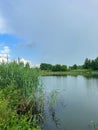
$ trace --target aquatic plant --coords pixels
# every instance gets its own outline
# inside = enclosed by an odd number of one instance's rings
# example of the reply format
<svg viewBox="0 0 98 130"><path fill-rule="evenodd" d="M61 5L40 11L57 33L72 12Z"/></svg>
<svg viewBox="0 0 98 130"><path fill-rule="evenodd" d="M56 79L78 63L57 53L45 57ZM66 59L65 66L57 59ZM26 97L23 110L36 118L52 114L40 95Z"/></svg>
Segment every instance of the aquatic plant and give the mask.
<svg viewBox="0 0 98 130"><path fill-rule="evenodd" d="M90 123L91 128L92 126L92 130L97 130L97 128L95 122L91 120Z"/></svg>

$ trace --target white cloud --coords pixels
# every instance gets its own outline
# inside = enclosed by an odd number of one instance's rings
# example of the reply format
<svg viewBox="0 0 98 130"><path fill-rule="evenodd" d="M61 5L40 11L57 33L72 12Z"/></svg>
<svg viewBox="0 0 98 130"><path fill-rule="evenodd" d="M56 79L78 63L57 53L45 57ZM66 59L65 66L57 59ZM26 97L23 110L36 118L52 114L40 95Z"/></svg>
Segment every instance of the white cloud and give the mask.
<svg viewBox="0 0 98 130"><path fill-rule="evenodd" d="M35 68L40 68L40 64L32 64L32 66L30 67Z"/></svg>
<svg viewBox="0 0 98 130"><path fill-rule="evenodd" d="M7 56L7 54L0 54L0 58L6 58Z"/></svg>
<svg viewBox="0 0 98 130"><path fill-rule="evenodd" d="M10 48L7 46L3 46L3 48L4 49L0 50L0 62L5 62L6 63L7 62L9 57L10 57ZM10 59L9 60L10 62Z"/></svg>
<svg viewBox="0 0 98 130"><path fill-rule="evenodd" d="M25 63L23 64L26 65L28 63L32 63L30 61L23 58L21 58L20 61L21 62Z"/></svg>
<svg viewBox="0 0 98 130"><path fill-rule="evenodd" d="M4 46L3 43L0 47L4 48L0 50L0 63L4 62L5 63L9 62L13 62L10 58L10 51L11 51L9 46ZM25 66L28 62L30 66L30 67L35 68L35 67L39 68L40 66L40 64L31 64L33 63L29 60L22 58L20 58L20 62L23 62ZM18 60L15 61L18 63Z"/></svg>
<svg viewBox="0 0 98 130"><path fill-rule="evenodd" d="M8 46L4 46L3 50L1 50L1 53L5 54L9 54L10 52L10 48Z"/></svg>
<svg viewBox="0 0 98 130"><path fill-rule="evenodd" d="M5 62L3 63L7 63L8 59L7 61L7 58L2 57L2 59L0 56L0 63Z"/></svg>
<svg viewBox="0 0 98 130"><path fill-rule="evenodd" d="M39 68L40 66L40 64L31 64L33 63L29 60L27 60L23 58L22 59L21 57L20 62L23 62L24 63L24 67L28 62L31 68ZM18 60L15 61L18 63Z"/></svg>

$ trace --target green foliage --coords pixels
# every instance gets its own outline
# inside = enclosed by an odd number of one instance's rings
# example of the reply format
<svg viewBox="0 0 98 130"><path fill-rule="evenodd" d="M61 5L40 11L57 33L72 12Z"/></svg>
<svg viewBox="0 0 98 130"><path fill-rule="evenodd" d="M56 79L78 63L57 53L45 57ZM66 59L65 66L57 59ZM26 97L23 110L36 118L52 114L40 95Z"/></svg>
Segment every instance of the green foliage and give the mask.
<svg viewBox="0 0 98 130"><path fill-rule="evenodd" d="M61 71L67 71L67 66L66 65L62 65L61 67Z"/></svg>
<svg viewBox="0 0 98 130"><path fill-rule="evenodd" d="M38 130L40 129L38 125L37 118L37 116L41 113L42 109L38 108L38 104L42 104L40 105L43 106L41 98L40 98L43 91L40 84L39 79L39 70L30 68L29 65L26 65L25 68L22 64L18 64L15 62L11 62L13 63L1 64L0 67L0 130Z"/></svg>
<svg viewBox="0 0 98 130"><path fill-rule="evenodd" d="M43 70L52 70L52 65L50 64L45 63L41 63L40 65L40 69Z"/></svg>
<svg viewBox="0 0 98 130"><path fill-rule="evenodd" d="M96 59L92 60L91 60L87 58L86 58L84 63L83 68L86 69L98 70L98 56Z"/></svg>
<svg viewBox="0 0 98 130"><path fill-rule="evenodd" d="M2 123L7 117L8 113L7 109L8 105L8 104L7 100L0 98L0 127Z"/></svg>
<svg viewBox="0 0 98 130"><path fill-rule="evenodd" d="M23 116L18 115L15 109L17 105L14 105L16 104L18 103L13 104L16 100L14 99L17 97L16 94L16 90L14 90L13 89L12 87L13 86L9 86L7 90L5 89L3 92L1 89L0 94L0 130L32 130L37 129L35 130L40 130L39 126L37 125L37 121L35 117L34 117L32 121L31 118L32 120L32 115L21 115ZM13 91L12 95L11 93L12 89L13 90ZM6 96L7 93L7 98ZM13 99L13 102L12 101Z"/></svg>
<svg viewBox="0 0 98 130"><path fill-rule="evenodd" d="M26 68L30 68L30 66L28 62L27 62L25 66Z"/></svg>
<svg viewBox="0 0 98 130"><path fill-rule="evenodd" d="M61 71L61 65L59 64L57 64L53 66L52 71Z"/></svg>
<svg viewBox="0 0 98 130"><path fill-rule="evenodd" d="M0 130L40 130L40 127L37 125L36 118L31 121L31 119L28 120L28 115L23 115L20 117L14 112L8 112L10 113L6 113L6 117L2 118L1 117L0 124Z"/></svg>
<svg viewBox="0 0 98 130"><path fill-rule="evenodd" d="M53 65L45 63L41 63L40 68L42 70L55 71L53 72L60 71L67 71L67 66L65 65L61 65L59 64Z"/></svg>
<svg viewBox="0 0 98 130"><path fill-rule="evenodd" d="M84 64L83 68L84 67L86 69L92 68L91 67L91 60L90 60L87 58L86 57Z"/></svg>
<svg viewBox="0 0 98 130"><path fill-rule="evenodd" d="M18 64L14 62L14 63L7 64L3 65L0 65L0 88L4 88L13 83L15 87L21 91L21 96L23 96L25 98L30 98L32 94L33 96L35 91L36 92L37 92L39 84L39 79L38 81L39 75L38 70L36 69L31 69L28 67L24 67L19 64L18 66Z"/></svg>
<svg viewBox="0 0 98 130"><path fill-rule="evenodd" d="M70 66L71 71L72 70L75 70L79 67L75 64L72 66Z"/></svg>
<svg viewBox="0 0 98 130"><path fill-rule="evenodd" d="M42 70L44 70L56 72L61 72L59 71L63 72L69 70L69 71L72 70L80 70L78 69L82 70L85 69L94 70L98 70L98 57L97 57L93 60L86 58L83 65L80 66L75 64L73 66L69 66L68 70L66 65L63 65L59 64L53 65L45 63L41 63L40 68Z"/></svg>

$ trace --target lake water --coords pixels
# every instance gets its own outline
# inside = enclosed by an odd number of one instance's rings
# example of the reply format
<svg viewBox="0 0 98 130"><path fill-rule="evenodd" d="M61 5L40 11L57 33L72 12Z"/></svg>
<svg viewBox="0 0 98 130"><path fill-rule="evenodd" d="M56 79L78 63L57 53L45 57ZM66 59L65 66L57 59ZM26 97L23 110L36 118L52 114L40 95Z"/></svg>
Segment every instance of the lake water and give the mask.
<svg viewBox="0 0 98 130"><path fill-rule="evenodd" d="M45 99L45 104L44 108L45 120L43 128L43 130L92 130L92 122L95 122L97 127L98 125L98 79L96 78L88 78L81 76L73 77L75 76L64 76L66 77L60 76L44 76L46 77L42 77L43 85L44 83Z"/></svg>

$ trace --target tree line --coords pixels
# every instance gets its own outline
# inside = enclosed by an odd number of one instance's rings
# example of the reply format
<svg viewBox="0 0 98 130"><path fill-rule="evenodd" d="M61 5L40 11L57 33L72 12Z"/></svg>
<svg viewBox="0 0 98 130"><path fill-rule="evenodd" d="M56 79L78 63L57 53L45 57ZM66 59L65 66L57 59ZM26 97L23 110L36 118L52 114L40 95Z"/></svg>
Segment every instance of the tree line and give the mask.
<svg viewBox="0 0 98 130"><path fill-rule="evenodd" d="M67 66L65 65L61 65L59 64L53 65L45 63L41 63L40 66L41 71L42 70L53 71L66 71L67 70Z"/></svg>
<svg viewBox="0 0 98 130"><path fill-rule="evenodd" d="M83 68L86 69L98 70L98 57L97 57L93 60L86 58L84 63Z"/></svg>
<svg viewBox="0 0 98 130"><path fill-rule="evenodd" d="M54 65L46 63L41 63L40 65L40 69L43 70L56 72L57 71L66 71L71 70L84 69L98 70L98 57L96 57L96 58L92 60L87 58L85 60L83 64L84 65L79 65L75 64L71 66L64 65L58 64Z"/></svg>
<svg viewBox="0 0 98 130"><path fill-rule="evenodd" d="M41 63L40 65L40 69L43 70L56 72L57 71L64 71L77 69L81 67L82 66L79 66L75 64L73 66L69 66L69 68L67 65L63 65L59 64L54 65L46 63Z"/></svg>

